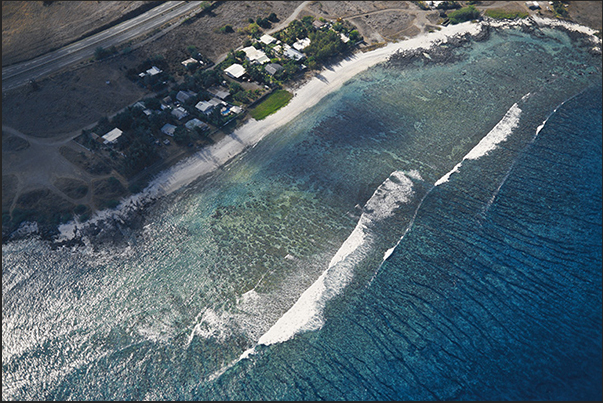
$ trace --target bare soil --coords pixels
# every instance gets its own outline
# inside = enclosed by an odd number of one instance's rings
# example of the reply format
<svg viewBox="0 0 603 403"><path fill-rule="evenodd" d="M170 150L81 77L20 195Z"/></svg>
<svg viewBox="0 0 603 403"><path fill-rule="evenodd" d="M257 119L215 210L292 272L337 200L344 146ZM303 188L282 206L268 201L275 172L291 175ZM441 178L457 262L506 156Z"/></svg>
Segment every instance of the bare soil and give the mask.
<svg viewBox="0 0 603 403"><path fill-rule="evenodd" d="M59 48L106 24L116 20L124 14L135 10L149 1L55 1L51 2L33 1L2 1L2 66L8 65L34 58L51 50Z"/></svg>

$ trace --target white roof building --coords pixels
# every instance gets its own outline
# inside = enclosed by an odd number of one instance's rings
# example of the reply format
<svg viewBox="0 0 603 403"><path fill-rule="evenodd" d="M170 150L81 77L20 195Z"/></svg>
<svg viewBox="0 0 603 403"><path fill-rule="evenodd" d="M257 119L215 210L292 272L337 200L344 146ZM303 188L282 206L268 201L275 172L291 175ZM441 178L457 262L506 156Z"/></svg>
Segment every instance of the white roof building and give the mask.
<svg viewBox="0 0 603 403"><path fill-rule="evenodd" d="M203 63L193 58L190 58L186 60L181 62L182 65L187 66L188 64L197 63L201 64Z"/></svg>
<svg viewBox="0 0 603 403"><path fill-rule="evenodd" d="M242 51L246 53L246 57L251 63L258 64L263 64L269 62L270 60L265 54L262 50L259 50L252 46L248 46L250 47L243 48Z"/></svg>
<svg viewBox="0 0 603 403"><path fill-rule="evenodd" d="M209 102L205 101L199 101L195 106L196 109L207 115L211 114L213 110L215 105Z"/></svg>
<svg viewBox="0 0 603 403"><path fill-rule="evenodd" d="M302 53L295 49L291 48L288 49L284 51L284 56L290 59L300 60L304 58L305 57Z"/></svg>
<svg viewBox="0 0 603 403"><path fill-rule="evenodd" d="M305 39L300 39L295 42L292 46L296 49L300 51L304 49L308 46L310 45L311 41L309 38L303 38Z"/></svg>
<svg viewBox="0 0 603 403"><path fill-rule="evenodd" d="M261 42L267 45L272 43L276 41L276 38L272 37L271 35L265 34L260 38L260 40Z"/></svg>
<svg viewBox="0 0 603 403"><path fill-rule="evenodd" d="M153 76L162 72L162 70L161 70L155 66L152 66L152 68L147 70L146 73L152 76Z"/></svg>
<svg viewBox="0 0 603 403"><path fill-rule="evenodd" d="M115 128L110 131L101 137L104 139L104 144L115 143L120 136L121 136L123 132L119 129Z"/></svg>
<svg viewBox="0 0 603 403"><path fill-rule="evenodd" d="M223 71L229 76L233 78L237 79L243 76L246 72L245 68L242 65L235 63Z"/></svg>

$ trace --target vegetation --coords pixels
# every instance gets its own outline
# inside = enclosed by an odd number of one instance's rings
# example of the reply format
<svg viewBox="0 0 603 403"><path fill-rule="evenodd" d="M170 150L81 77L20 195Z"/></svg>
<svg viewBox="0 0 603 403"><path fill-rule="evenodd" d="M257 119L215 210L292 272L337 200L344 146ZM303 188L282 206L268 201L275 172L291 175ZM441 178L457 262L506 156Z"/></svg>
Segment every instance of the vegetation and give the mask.
<svg viewBox="0 0 603 403"><path fill-rule="evenodd" d="M529 13L520 11L507 11L500 9L489 9L485 11L485 15L491 18L498 19L506 19L525 18L529 16Z"/></svg>
<svg viewBox="0 0 603 403"><path fill-rule="evenodd" d="M110 56L118 52L115 46L111 46L108 50L100 46L95 49L95 58L96 60L100 60Z"/></svg>
<svg viewBox="0 0 603 403"><path fill-rule="evenodd" d="M279 109L288 104L288 103L293 96L294 95L284 89L275 91L263 101L250 111L251 116L256 120L260 120L274 113Z"/></svg>
<svg viewBox="0 0 603 403"><path fill-rule="evenodd" d="M553 1L552 8L553 6L554 17L559 18L569 18L569 12L568 12L565 4L561 1Z"/></svg>
<svg viewBox="0 0 603 403"><path fill-rule="evenodd" d="M453 12L449 15L450 21L452 24L456 24L476 19L480 17L480 12L473 5L469 5L471 6L464 7L460 9Z"/></svg>
<svg viewBox="0 0 603 403"><path fill-rule="evenodd" d="M453 9L457 9L461 8L461 5L456 1L442 1L435 7L438 9L444 10Z"/></svg>
<svg viewBox="0 0 603 403"><path fill-rule="evenodd" d="M228 24L218 29L222 33L230 33L234 32L234 30L231 25Z"/></svg>

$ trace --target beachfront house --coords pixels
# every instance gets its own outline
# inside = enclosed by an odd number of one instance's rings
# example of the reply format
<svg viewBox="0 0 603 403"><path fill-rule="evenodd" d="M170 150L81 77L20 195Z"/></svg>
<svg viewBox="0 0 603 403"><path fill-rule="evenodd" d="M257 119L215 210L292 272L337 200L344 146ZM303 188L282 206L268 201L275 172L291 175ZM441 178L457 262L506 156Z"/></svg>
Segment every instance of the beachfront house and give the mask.
<svg viewBox="0 0 603 403"><path fill-rule="evenodd" d="M123 132L119 129L115 128L113 129L102 136L103 142L103 144L107 145L108 144L114 144L116 143L118 138L121 136Z"/></svg>
<svg viewBox="0 0 603 403"><path fill-rule="evenodd" d="M191 130L198 127L203 129L204 130L209 128L209 126L205 123L196 118L195 118L193 119L192 119L185 124L185 127L190 130Z"/></svg>
<svg viewBox="0 0 603 403"><path fill-rule="evenodd" d="M283 70L283 66L279 65L281 64L273 63L271 63L265 66L265 71L271 75L273 75L278 72L278 71Z"/></svg>
<svg viewBox="0 0 603 403"><path fill-rule="evenodd" d="M177 118L179 120L180 120L188 116L188 112L181 106L180 106L172 110L171 114Z"/></svg>
<svg viewBox="0 0 603 403"><path fill-rule="evenodd" d="M163 133L170 136L173 136L176 129L176 126L175 126L171 124L167 123L159 130Z"/></svg>
<svg viewBox="0 0 603 403"><path fill-rule="evenodd" d="M240 79L242 76L246 74L246 70L245 69L242 65L235 63L224 70L224 73L231 77L232 78L236 79Z"/></svg>
<svg viewBox="0 0 603 403"><path fill-rule="evenodd" d="M242 49L242 51L246 54L246 58L250 63L255 64L263 64L269 62L270 60L262 50L257 49L253 46L249 46Z"/></svg>

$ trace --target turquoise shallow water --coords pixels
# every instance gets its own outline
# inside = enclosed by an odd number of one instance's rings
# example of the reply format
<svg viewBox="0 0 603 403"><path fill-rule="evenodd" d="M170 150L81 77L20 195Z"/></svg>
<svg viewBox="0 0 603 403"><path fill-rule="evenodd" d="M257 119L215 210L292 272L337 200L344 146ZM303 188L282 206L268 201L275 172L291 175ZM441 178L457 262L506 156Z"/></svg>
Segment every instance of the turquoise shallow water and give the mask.
<svg viewBox="0 0 603 403"><path fill-rule="evenodd" d="M3 399L588 399L601 397L601 58L581 39L547 28L533 32L491 30L488 40L468 41L424 55L394 59L359 75L308 111L214 174L154 203L146 212L141 228L118 225L116 241L54 249L35 237L3 244ZM282 343L256 347L249 359L237 359L254 345L325 271L338 251L348 253L324 280L331 289L315 301L320 308L305 331ZM462 159L515 107L521 111L506 140L478 159ZM443 184L432 186L462 160L462 165ZM395 246L385 263L383 254Z"/></svg>

